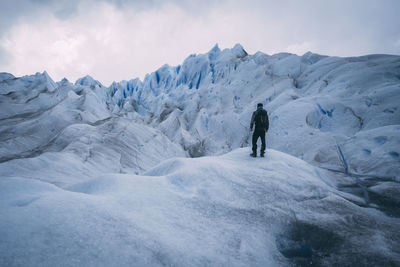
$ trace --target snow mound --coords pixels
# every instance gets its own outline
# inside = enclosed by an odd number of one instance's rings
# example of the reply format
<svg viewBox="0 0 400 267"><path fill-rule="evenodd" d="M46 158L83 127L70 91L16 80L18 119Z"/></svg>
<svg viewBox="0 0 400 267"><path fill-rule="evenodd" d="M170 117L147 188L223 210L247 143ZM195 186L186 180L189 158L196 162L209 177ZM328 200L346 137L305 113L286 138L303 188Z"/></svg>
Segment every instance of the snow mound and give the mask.
<svg viewBox="0 0 400 267"><path fill-rule="evenodd" d="M378 210L357 205L363 201L352 195L337 190L328 173L289 155L268 149L266 158L249 158L249 148L242 148L220 157L206 157L193 159L177 158L167 160L140 176L129 174L105 174L62 188L40 180L17 177L1 178L0 183L0 215L2 219L0 223L0 263L4 266L26 265L33 266L75 265L120 266L288 266L292 264L333 265L348 264L399 265L397 246L399 222ZM372 240L377 246L369 246Z"/></svg>

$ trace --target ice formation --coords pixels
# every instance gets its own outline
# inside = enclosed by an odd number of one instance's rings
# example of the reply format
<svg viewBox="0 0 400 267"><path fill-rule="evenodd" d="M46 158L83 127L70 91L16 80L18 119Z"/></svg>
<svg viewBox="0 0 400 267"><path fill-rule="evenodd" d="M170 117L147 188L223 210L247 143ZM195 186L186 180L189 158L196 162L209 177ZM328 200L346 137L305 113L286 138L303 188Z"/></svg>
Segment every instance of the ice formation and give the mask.
<svg viewBox="0 0 400 267"><path fill-rule="evenodd" d="M67 79L55 83L46 72L17 78L7 73L0 73L0 266L290 266L294 264L320 266L350 265L367 266L394 266L400 264L400 222L399 218L400 190L400 56L374 55L346 58L322 56L308 52L302 56L285 53L267 55L260 52L250 56L241 45L222 50L216 45L207 54L191 55L179 67L165 65L144 78L115 82L108 88L88 75L71 84ZM270 119L266 158L249 158L249 118L259 102L264 104Z"/></svg>

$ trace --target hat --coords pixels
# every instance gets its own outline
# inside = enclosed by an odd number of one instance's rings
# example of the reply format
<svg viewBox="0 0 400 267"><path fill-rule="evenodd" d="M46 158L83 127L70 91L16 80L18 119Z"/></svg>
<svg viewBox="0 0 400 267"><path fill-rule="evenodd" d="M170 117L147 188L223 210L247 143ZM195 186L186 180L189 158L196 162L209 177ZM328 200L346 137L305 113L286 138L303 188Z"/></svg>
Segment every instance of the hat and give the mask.
<svg viewBox="0 0 400 267"><path fill-rule="evenodd" d="M258 107L263 107L263 104L262 103L258 103L257 106Z"/></svg>

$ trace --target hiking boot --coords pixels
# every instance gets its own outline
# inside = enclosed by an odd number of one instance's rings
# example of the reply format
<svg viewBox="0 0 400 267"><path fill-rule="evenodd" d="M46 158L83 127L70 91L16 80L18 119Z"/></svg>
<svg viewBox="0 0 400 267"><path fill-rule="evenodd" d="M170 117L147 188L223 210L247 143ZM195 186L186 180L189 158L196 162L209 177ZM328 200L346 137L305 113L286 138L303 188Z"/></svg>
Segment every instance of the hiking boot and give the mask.
<svg viewBox="0 0 400 267"><path fill-rule="evenodd" d="M261 156L259 157L264 157L264 153L263 153L259 155Z"/></svg>
<svg viewBox="0 0 400 267"><path fill-rule="evenodd" d="M251 157L257 157L257 154L253 152L253 153L250 154Z"/></svg>

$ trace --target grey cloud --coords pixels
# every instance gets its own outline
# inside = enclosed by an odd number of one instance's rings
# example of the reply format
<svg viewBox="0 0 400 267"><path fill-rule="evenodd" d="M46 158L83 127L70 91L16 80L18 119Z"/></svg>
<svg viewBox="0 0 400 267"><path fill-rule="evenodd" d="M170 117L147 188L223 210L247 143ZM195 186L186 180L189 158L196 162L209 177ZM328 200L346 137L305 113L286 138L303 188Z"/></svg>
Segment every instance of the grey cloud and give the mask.
<svg viewBox="0 0 400 267"><path fill-rule="evenodd" d="M168 4L172 4L177 6L181 8L195 16L201 15L225 3L230 2L226 0L193 0L189 1L185 0L134 0L135 1L129 0L102 0L114 5L118 8L122 9L131 8L137 11L152 9L159 9Z"/></svg>
<svg viewBox="0 0 400 267"><path fill-rule="evenodd" d="M393 49L396 40L400 40L400 32L398 29L398 15L400 12L400 1L392 0L354 0L350 1L346 0L327 0L321 1L317 0L297 1L255 1L248 5L242 5L241 9L253 13L255 18L262 18L259 31L273 27L279 29L275 37L287 43L294 43L308 40L316 41L321 52L326 53L336 53L342 55L356 55L360 53L400 53L399 49ZM363 47L369 47L369 52L361 49ZM237 6L234 8L239 8L240 1L236 1Z"/></svg>
<svg viewBox="0 0 400 267"><path fill-rule="evenodd" d="M8 64L10 60L10 54L7 52L1 49L0 50L0 64L3 65L3 66ZM7 72L7 70L0 70L0 72Z"/></svg>
<svg viewBox="0 0 400 267"><path fill-rule="evenodd" d="M400 11L400 1L394 0L288 0L284 1L262 0L151 0L0 0L0 39L15 26L21 23L33 23L47 16L55 16L67 25L73 25L74 21L69 19L85 17L102 4L107 3L113 6L119 11L117 15L122 21L115 30L111 28L111 34L117 32L118 36L131 35L131 39L122 37L114 42L126 43L131 42L132 49L143 49L143 54L150 55L146 58L130 57L130 61L144 65L149 62L161 65L165 63L176 64L172 61L192 53L205 52L207 43L210 49L217 42L224 48L239 42L252 54L258 50L266 53L302 51L306 49L322 54L344 56L354 56L369 53L383 53L400 54L400 32L398 28L398 15ZM140 11L153 11L161 10L166 13L148 12L153 21L159 13L162 21L167 16L168 25L157 25L157 20L152 27L142 27L139 33L135 27L123 28L124 24L139 18L146 21L148 13ZM0 65L7 67L6 60L13 61L13 51L0 51ZM86 29L96 29L102 17L97 17L85 25ZM115 65L124 69L131 68L135 72L134 66L127 62L113 61ZM100 60L96 54L98 68L104 68L108 65L108 59ZM132 55L129 49L118 51L119 57ZM113 49L105 49L105 58L116 56L109 51ZM90 49L83 47L77 53L91 53ZM170 5L181 8L180 10L168 9ZM169 14L182 14L178 19ZM158 50L165 49L165 53L154 53ZM151 45L146 45L146 37L151 41ZM133 37L143 42L133 42ZM167 35L170 31L174 36ZM165 54L171 55L159 58ZM196 33L197 40L192 33ZM136 43L141 45L134 47Z"/></svg>
<svg viewBox="0 0 400 267"><path fill-rule="evenodd" d="M0 2L0 36L14 25L23 22L28 22L37 18L47 13L51 13L57 15L58 13L62 15L59 17L65 16L63 10L74 10L74 6L76 6L79 1L75 0L66 1L64 0L60 1L42 0L19 0L15 1L11 0L5 0Z"/></svg>
<svg viewBox="0 0 400 267"><path fill-rule="evenodd" d="M104 2L111 4L120 9L129 9L131 8L139 11L149 9L154 9L159 8L169 3L174 4L194 13L211 8L226 1L218 0L214 1L210 0L205 0L201 1L197 0L193 1L175 0L166 1L160 0L78 0L2 0L0 3L0 36L13 25L22 21L28 21L47 14L52 14L61 19L66 19L72 17L77 13L79 5L85 4L92 7Z"/></svg>

